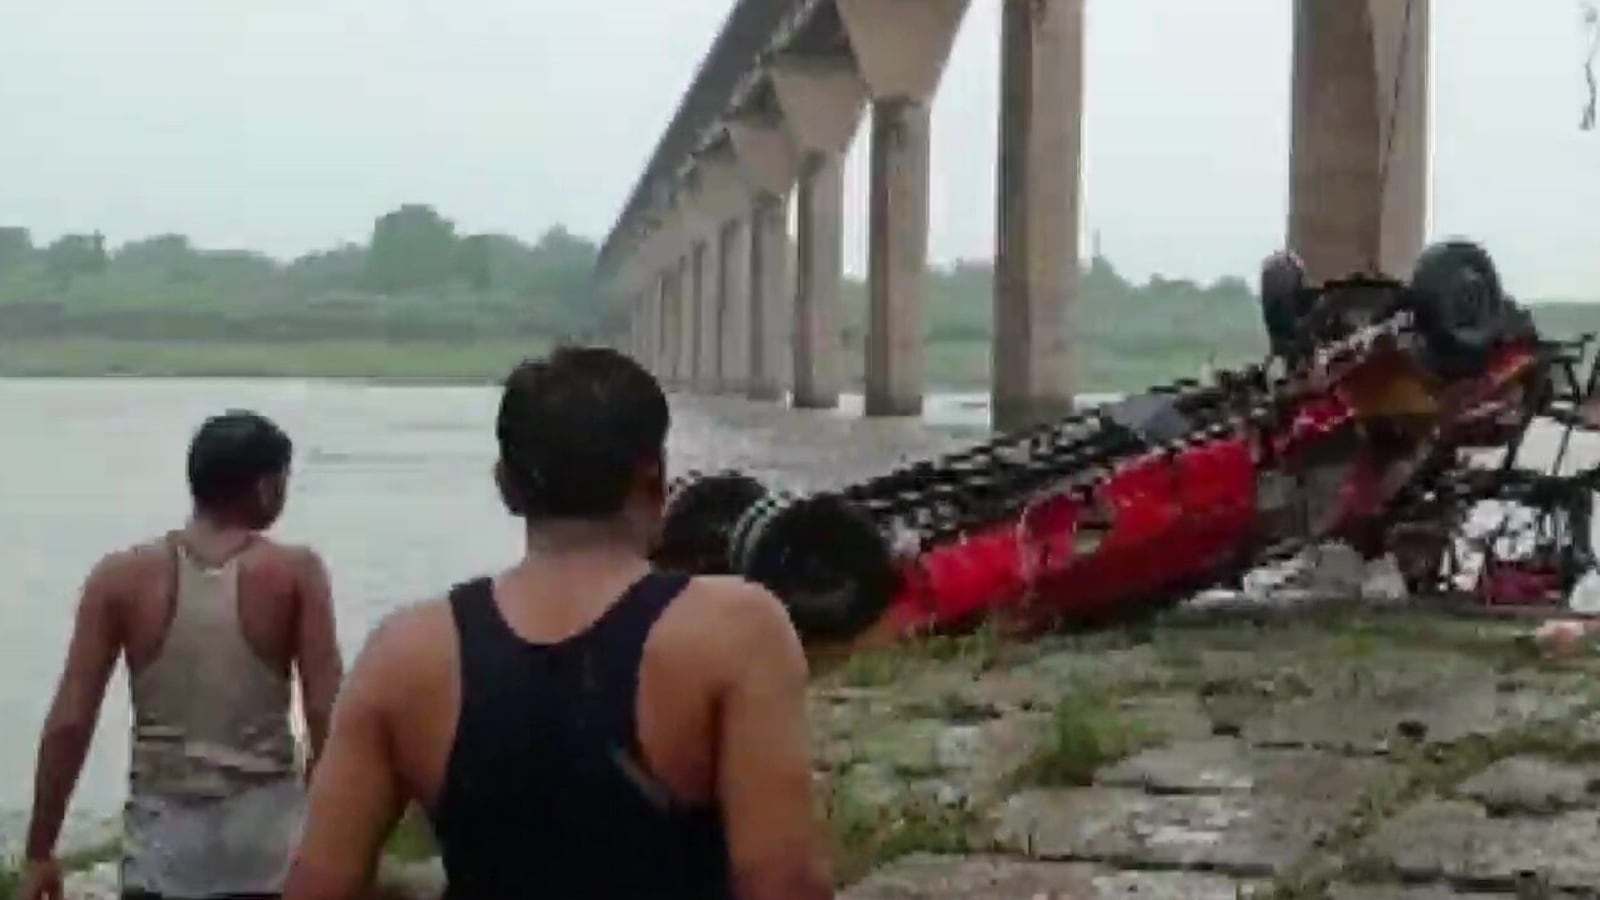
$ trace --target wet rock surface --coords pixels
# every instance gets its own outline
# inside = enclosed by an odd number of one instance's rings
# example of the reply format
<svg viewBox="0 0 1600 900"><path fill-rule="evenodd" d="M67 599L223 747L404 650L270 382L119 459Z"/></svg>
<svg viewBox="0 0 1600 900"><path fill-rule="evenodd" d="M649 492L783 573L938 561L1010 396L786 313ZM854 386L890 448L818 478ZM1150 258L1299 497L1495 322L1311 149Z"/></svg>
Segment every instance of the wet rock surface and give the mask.
<svg viewBox="0 0 1600 900"><path fill-rule="evenodd" d="M1600 660L1544 661L1517 639L1528 626L1342 605L1293 617L1186 610L1163 621L1111 633L1051 638L1016 648L991 636L974 636L961 647L909 645L889 652L897 661L854 660L818 687L832 715L820 743L833 791L874 805L869 828L834 820L845 899L868 900L911 898L1283 897L1358 900L1600 896Z"/></svg>

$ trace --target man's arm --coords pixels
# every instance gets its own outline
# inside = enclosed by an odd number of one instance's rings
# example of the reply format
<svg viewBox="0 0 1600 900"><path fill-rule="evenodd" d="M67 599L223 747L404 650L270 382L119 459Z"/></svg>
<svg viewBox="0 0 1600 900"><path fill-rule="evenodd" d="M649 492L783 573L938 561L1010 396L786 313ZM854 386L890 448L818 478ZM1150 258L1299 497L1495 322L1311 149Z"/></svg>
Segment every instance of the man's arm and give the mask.
<svg viewBox="0 0 1600 900"><path fill-rule="evenodd" d="M335 704L327 746L313 777L305 830L283 894L286 900L350 900L363 896L371 881L381 849L403 812L403 795L399 788L385 721L386 691L395 690L403 666L397 665L393 623L391 619L374 631Z"/></svg>
<svg viewBox="0 0 1600 900"><path fill-rule="evenodd" d="M806 701L808 670L801 644L782 605L765 590L741 584L739 602L729 605L738 612L729 644L740 649L733 680L721 702L717 793L726 828L736 896L740 900L822 900L833 897L830 873L815 813Z"/></svg>
<svg viewBox="0 0 1600 900"><path fill-rule="evenodd" d="M343 675L343 665L332 607L330 579L322 559L313 550L305 549L301 563L299 581L295 656L300 682L302 703L310 746L310 767L314 770L317 761L321 759L335 700Z"/></svg>
<svg viewBox="0 0 1600 900"><path fill-rule="evenodd" d="M26 844L27 860L52 859L66 811L92 740L105 689L121 648L114 612L117 562L109 556L94 567L87 579L78 605L72 637L62 673L40 737L32 811Z"/></svg>

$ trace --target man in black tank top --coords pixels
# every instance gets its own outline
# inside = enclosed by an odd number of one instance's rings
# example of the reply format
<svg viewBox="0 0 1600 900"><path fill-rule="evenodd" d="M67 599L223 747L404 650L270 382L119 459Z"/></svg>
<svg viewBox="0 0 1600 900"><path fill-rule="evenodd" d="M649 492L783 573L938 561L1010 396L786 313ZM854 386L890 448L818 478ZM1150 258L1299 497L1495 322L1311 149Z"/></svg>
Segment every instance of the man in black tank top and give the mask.
<svg viewBox="0 0 1600 900"><path fill-rule="evenodd" d="M807 669L800 643L780 603L765 590L735 578L689 578L652 570L646 559L661 519L668 406L658 384L635 362L612 350L567 348L515 369L506 383L497 421L496 483L508 509L526 523L527 554L498 576L459 583L447 596L392 614L375 630L340 695L327 747L313 784L308 824L285 895L296 900L362 897L382 845L408 802L425 809L442 846L450 899L495 900L534 897L564 900L811 900L833 896L813 809L805 703Z"/></svg>

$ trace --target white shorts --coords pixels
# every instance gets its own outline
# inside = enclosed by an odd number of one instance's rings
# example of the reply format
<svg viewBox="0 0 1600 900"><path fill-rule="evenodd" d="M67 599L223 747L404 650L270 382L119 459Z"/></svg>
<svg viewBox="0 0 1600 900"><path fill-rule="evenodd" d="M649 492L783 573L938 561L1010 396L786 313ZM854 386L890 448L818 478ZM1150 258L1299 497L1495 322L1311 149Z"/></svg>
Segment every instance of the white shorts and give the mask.
<svg viewBox="0 0 1600 900"><path fill-rule="evenodd" d="M125 810L121 889L173 897L200 897L235 894L280 894L301 832L306 806L305 788L297 776L224 799L199 801L147 796L132 796Z"/></svg>

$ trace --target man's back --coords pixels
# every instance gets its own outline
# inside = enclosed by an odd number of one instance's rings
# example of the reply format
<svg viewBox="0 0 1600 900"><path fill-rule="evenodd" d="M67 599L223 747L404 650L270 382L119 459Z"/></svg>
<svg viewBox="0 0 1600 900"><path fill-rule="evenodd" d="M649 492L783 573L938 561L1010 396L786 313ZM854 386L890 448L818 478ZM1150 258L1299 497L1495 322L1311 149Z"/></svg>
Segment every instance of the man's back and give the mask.
<svg viewBox="0 0 1600 900"><path fill-rule="evenodd" d="M296 656L302 601L321 570L310 551L284 547L252 534L219 540L175 533L111 559L110 565L121 570L112 607L129 668L134 719L123 882L127 890L169 896L202 896L274 891L281 884L304 811L304 791L291 724L291 666Z"/></svg>
<svg viewBox="0 0 1600 900"><path fill-rule="evenodd" d="M316 829L321 808L349 810L366 774L382 779L384 766L342 754L349 734L384 757L397 790L379 815L393 815L402 801L416 801L430 813L442 844L452 898L516 897L548 890L565 897L825 897L802 886L826 886L812 831L808 745L803 707L807 674L803 653L781 606L766 591L734 579L699 579L649 572L642 564L586 591L585 601L563 596L562 580L508 576L461 585L450 596L395 615L376 631L340 700L327 766L319 775L312 822ZM302 860L339 841L342 823L305 837ZM789 885L776 885L772 872L789 871Z"/></svg>
<svg viewBox="0 0 1600 900"><path fill-rule="evenodd" d="M495 423L495 483L508 512L523 521L524 557L496 579L462 586L448 598L393 615L374 632L341 692L325 757L314 781L307 829L285 894L292 900L362 897L384 842L409 800L421 803L436 819L454 899L534 896L662 898L729 895L745 900L810 900L832 896L814 827L806 706L807 666L799 640L780 602L764 589L736 579L689 579L654 573L647 560L661 526L669 406L659 384L634 361L610 348L563 348L520 365L507 377Z"/></svg>
<svg viewBox="0 0 1600 900"><path fill-rule="evenodd" d="M179 569L175 553L179 545L186 547L189 559L204 569L230 565L237 578L237 619L239 634L265 665L286 678L295 654L297 613L301 586L321 562L306 548L278 544L264 537L254 537L242 546L182 537L175 533L108 557L103 564L120 587L115 596L115 612L130 673L141 672L160 656L174 618Z"/></svg>
<svg viewBox="0 0 1600 900"><path fill-rule="evenodd" d="M61 869L54 848L95 728L107 685L120 656L128 663L135 718L124 841L123 896L276 894L282 880L303 799L290 723L290 670L298 669L312 759L319 754L342 671L327 575L318 556L306 549L282 547L260 536L284 510L293 447L290 438L268 419L247 411L233 411L204 421L190 443L186 466L193 509L186 527L149 543L106 556L85 580L60 680L41 734L21 898L32 900L61 894Z"/></svg>
<svg viewBox="0 0 1600 900"><path fill-rule="evenodd" d="M687 578L650 573L640 578L590 624L574 634L525 636L512 626L489 578L462 584L449 596L459 659L457 719L451 751L430 807L453 897L505 897L530 883L563 897L641 896L706 900L729 896L726 847L722 824L699 776L670 765L671 781L656 777L657 765L678 755L700 770L712 742L701 725L707 705L674 653L657 642L649 683L640 684L642 661L652 630L686 586ZM647 746L639 728L641 712L655 727ZM614 864L618 847L629 847L626 867Z"/></svg>

